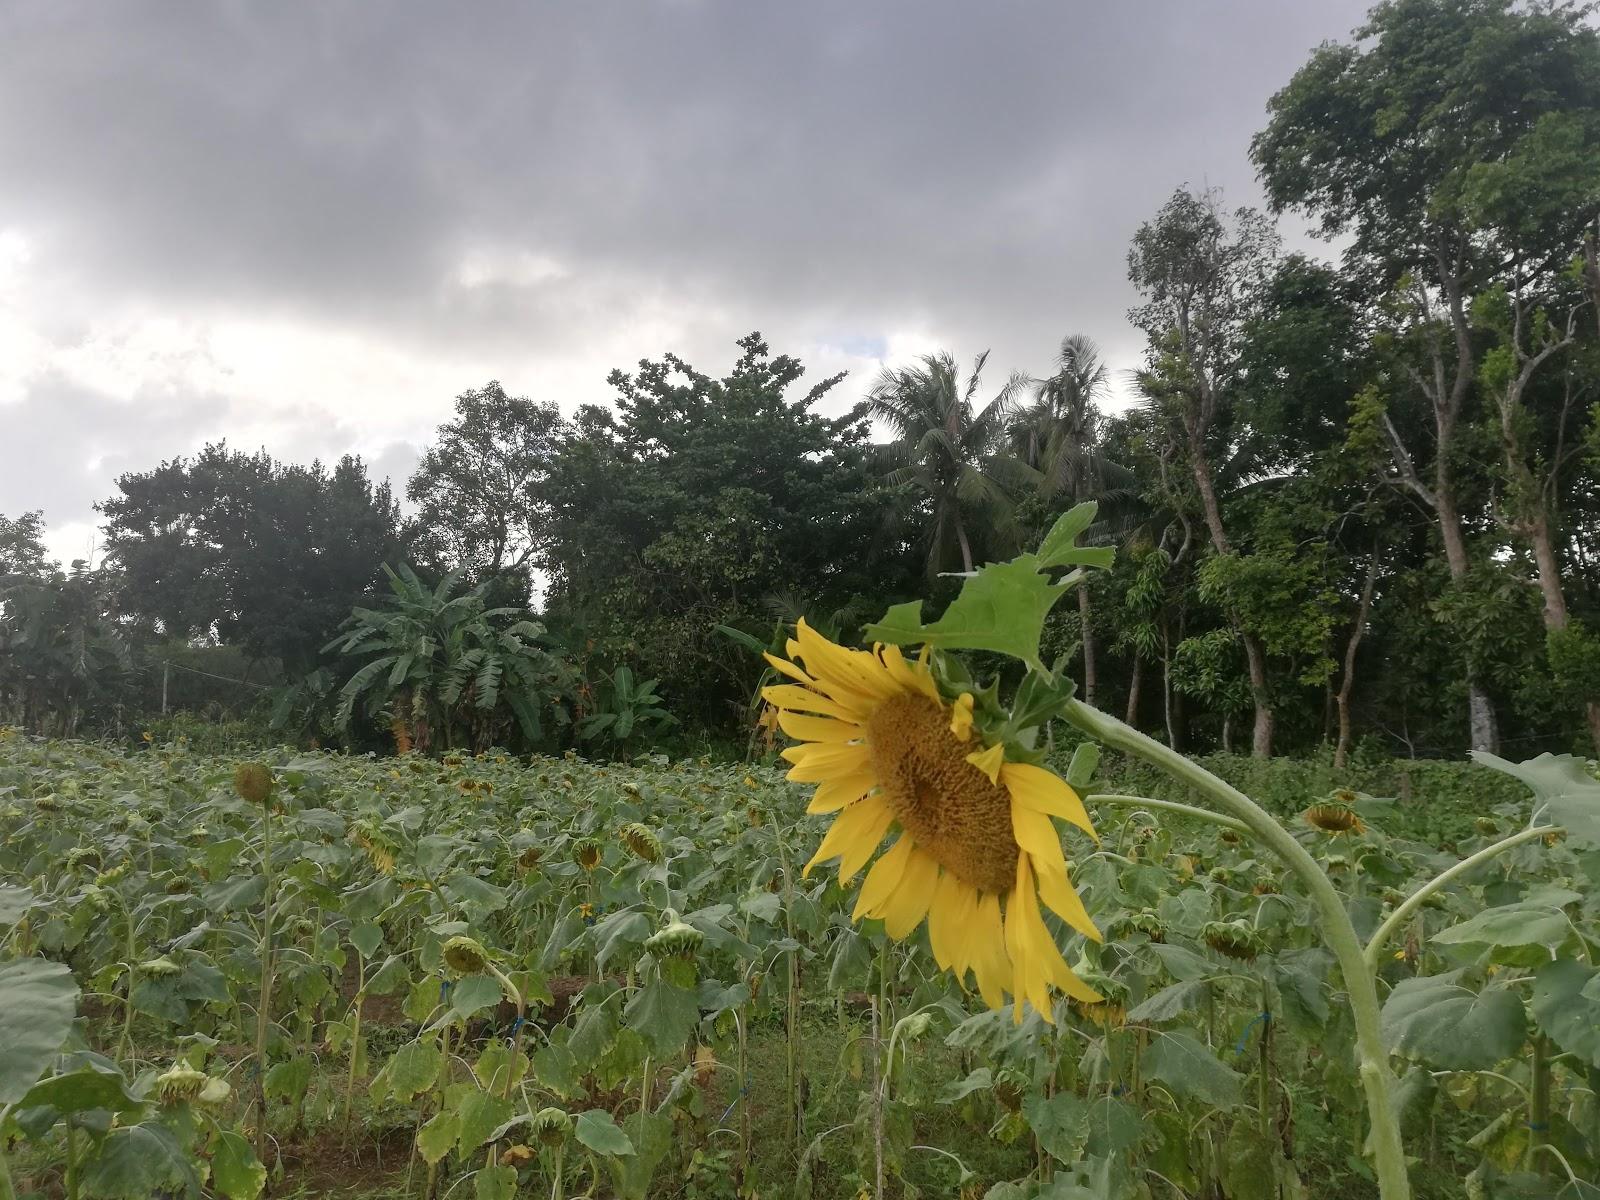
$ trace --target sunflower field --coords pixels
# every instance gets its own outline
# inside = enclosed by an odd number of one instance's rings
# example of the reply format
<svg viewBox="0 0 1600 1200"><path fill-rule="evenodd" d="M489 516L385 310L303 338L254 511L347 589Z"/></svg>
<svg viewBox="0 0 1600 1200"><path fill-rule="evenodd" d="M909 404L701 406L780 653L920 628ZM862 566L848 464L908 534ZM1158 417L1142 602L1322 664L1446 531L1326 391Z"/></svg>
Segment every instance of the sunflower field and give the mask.
<svg viewBox="0 0 1600 1200"><path fill-rule="evenodd" d="M1580 759L1482 762L1517 781L1517 799L1469 815L1472 836L1442 845L1408 804L1340 789L1277 819L1192 762L1081 703L1037 653L1044 613L1107 553L1075 545L1089 514L1074 511L1034 553L976 572L936 622L903 604L867 631L872 650L839 645L800 623L764 694L791 743L775 766L642 757L625 766L504 754L365 757L287 751L228 758L157 741L139 752L89 743L0 736L0 1197L283 1196L966 1198L1009 1200L1343 1196L1596 1197L1600 1144L1600 781ZM1134 760L1166 773L1185 800L1127 794L1115 782Z"/></svg>

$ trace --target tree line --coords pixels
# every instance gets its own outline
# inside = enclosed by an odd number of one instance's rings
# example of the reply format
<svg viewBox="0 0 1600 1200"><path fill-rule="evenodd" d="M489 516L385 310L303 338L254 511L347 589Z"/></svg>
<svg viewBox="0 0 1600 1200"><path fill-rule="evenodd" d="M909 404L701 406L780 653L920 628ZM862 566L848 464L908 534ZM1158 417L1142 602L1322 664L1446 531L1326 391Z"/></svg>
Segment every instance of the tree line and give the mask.
<svg viewBox="0 0 1600 1200"><path fill-rule="evenodd" d="M591 737L738 739L759 723L748 702L762 666L747 648L776 641L800 613L844 636L927 586L1028 547L1062 510L1089 499L1100 505L1091 538L1119 547L1116 565L1055 619L1050 640L1089 698L1177 745L1286 753L1328 745L1341 763L1361 740L1391 753L1600 748L1600 42L1577 6L1504 0L1391 0L1345 43L1323 44L1273 98L1250 149L1269 209L1228 208L1218 192L1182 186L1133 233L1127 269L1140 300L1128 315L1147 340L1130 407L1110 412L1111 374L1090 337L1069 332L1044 375L998 373L945 351L885 371L846 413L824 415L840 377L806 383L802 364L749 334L727 373L710 376L671 354L610 375L615 403L572 413L488 385L463 393L406 487L410 516L357 459L304 468L219 446L124 477L104 504L106 564L62 574L44 561L38 513L0 524L0 692L13 720L91 710L140 642L214 642L277 665L281 709L347 729L355 716L413 742L577 740ZM1285 253L1276 220L1287 212L1310 221L1339 254Z"/></svg>

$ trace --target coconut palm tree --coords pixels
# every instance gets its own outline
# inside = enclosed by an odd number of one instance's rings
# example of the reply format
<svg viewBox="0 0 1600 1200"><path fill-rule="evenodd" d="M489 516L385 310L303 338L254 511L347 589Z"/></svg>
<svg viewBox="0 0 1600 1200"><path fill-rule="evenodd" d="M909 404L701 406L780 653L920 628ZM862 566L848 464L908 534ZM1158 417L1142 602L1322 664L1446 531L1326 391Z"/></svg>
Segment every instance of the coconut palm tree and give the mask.
<svg viewBox="0 0 1600 1200"><path fill-rule="evenodd" d="M887 482L908 490L926 513L927 564L930 575L947 569L957 556L964 572L974 570L973 530L1009 528L1013 497L1019 484L1032 478L1032 472L1006 452L1006 432L1015 415L1015 398L1030 380L1014 374L998 394L978 408L976 399L988 353L980 354L964 381L952 354L942 352L923 356L916 365L885 370L867 396L868 414L887 428L893 439L878 448Z"/></svg>
<svg viewBox="0 0 1600 1200"><path fill-rule="evenodd" d="M1090 500L1104 501L1114 490L1132 481L1131 472L1105 459L1101 443L1101 414L1098 406L1109 386L1109 372L1094 341L1083 334L1068 334L1061 341L1053 374L1035 383L1033 402L1015 415L1006 431L1013 454L1037 474L1040 493L1047 499L1079 503ZM1092 622L1092 602L1085 583L1078 588L1086 702L1094 703L1097 680L1097 649Z"/></svg>

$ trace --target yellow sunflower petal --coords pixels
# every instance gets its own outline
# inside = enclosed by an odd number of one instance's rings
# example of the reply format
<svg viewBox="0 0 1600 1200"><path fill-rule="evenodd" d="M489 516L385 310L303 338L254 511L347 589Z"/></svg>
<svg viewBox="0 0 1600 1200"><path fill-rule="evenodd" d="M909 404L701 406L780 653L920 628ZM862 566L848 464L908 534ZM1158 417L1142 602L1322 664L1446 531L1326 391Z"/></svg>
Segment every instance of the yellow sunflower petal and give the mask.
<svg viewBox="0 0 1600 1200"><path fill-rule="evenodd" d="M936 962L941 969L950 969L954 960L952 946L960 913L959 892L966 886L951 873L945 871L939 878L930 905L928 916L930 943Z"/></svg>
<svg viewBox="0 0 1600 1200"><path fill-rule="evenodd" d="M986 775L992 783L998 784L1002 766L1004 762L1004 747L1000 744L966 755L966 761L976 767Z"/></svg>
<svg viewBox="0 0 1600 1200"><path fill-rule="evenodd" d="M965 976L980 953L977 916L979 897L977 890L969 885L962 884L957 893L954 933L950 943L952 958L951 969L959 981L965 986Z"/></svg>
<svg viewBox="0 0 1600 1200"><path fill-rule="evenodd" d="M900 886L906 868L912 856L912 844L909 838L903 836L874 863L864 880L851 919L859 921L864 916L878 916L893 892Z"/></svg>
<svg viewBox="0 0 1600 1200"><path fill-rule="evenodd" d="M1074 929L1096 942L1102 941L1102 936L1089 914L1080 896L1072 885L1064 867L1060 872L1039 869L1035 861L1038 893L1041 900Z"/></svg>
<svg viewBox="0 0 1600 1200"><path fill-rule="evenodd" d="M879 656L892 679L905 691L916 691L936 701L940 700L939 692L924 659L908 663L898 646L888 645L879 648Z"/></svg>
<svg viewBox="0 0 1600 1200"><path fill-rule="evenodd" d="M801 667L790 661L769 653L764 652L763 657L776 671L804 685L810 686L814 684L814 680Z"/></svg>
<svg viewBox="0 0 1600 1200"><path fill-rule="evenodd" d="M785 777L792 782L820 782L844 775L857 773L867 768L870 762L869 750L864 745L844 744L809 743L804 745L786 748L782 755L795 764Z"/></svg>
<svg viewBox="0 0 1600 1200"><path fill-rule="evenodd" d="M851 650L834 643L815 631L802 618L797 624L797 637L806 668L833 695L835 685L842 684L876 700L886 699L894 695L898 689L879 660L869 653Z"/></svg>
<svg viewBox="0 0 1600 1200"><path fill-rule="evenodd" d="M1020 805L1014 799L1011 805L1013 834L1019 846L1038 863L1043 864L1047 869L1065 865L1059 836L1049 817Z"/></svg>
<svg viewBox="0 0 1600 1200"><path fill-rule="evenodd" d="M866 864L883 840L893 820L893 814L886 804L879 804L879 810L872 813L866 829L859 832L843 849L838 870L841 884L849 882ZM855 807L872 803L870 796Z"/></svg>
<svg viewBox="0 0 1600 1200"><path fill-rule="evenodd" d="M937 862L927 854L914 850L898 886L883 907L882 915L888 935L899 940L909 936L928 913L937 887L939 870Z"/></svg>
<svg viewBox="0 0 1600 1200"><path fill-rule="evenodd" d="M1004 1002L1004 991L1011 978L1011 965L1005 949L1004 934L999 895L985 892L980 898L977 914L978 957L974 963L974 971L983 1001L992 1009L999 1009Z"/></svg>
<svg viewBox="0 0 1600 1200"><path fill-rule="evenodd" d="M1040 767L1022 763L1006 763L1000 770L1001 781L1017 802L1032 810L1068 821L1098 839L1086 809L1075 791L1057 775Z"/></svg>
<svg viewBox="0 0 1600 1200"><path fill-rule="evenodd" d="M871 795L843 809L831 824L818 849L802 872L806 877L817 864L839 856L860 841L870 839L867 850L868 855L878 842L892 815L880 797ZM877 837L872 837L873 828L879 829Z"/></svg>
<svg viewBox="0 0 1600 1200"><path fill-rule="evenodd" d="M970 738L973 724L974 698L971 693L962 693L952 705L950 727L952 733L960 740L966 743Z"/></svg>
<svg viewBox="0 0 1600 1200"><path fill-rule="evenodd" d="M806 810L809 814L823 814L838 811L860 799L876 786L876 778L873 772L869 769L823 780L818 786Z"/></svg>
<svg viewBox="0 0 1600 1200"><path fill-rule="evenodd" d="M778 724L787 735L800 741L815 742L845 742L862 736L861 725L828 717L806 715L780 710L778 714Z"/></svg>
<svg viewBox="0 0 1600 1200"><path fill-rule="evenodd" d="M773 685L762 689L762 698L778 709L820 714L845 721L859 722L866 720L870 708L859 703L843 703L801 686L789 684L785 685Z"/></svg>

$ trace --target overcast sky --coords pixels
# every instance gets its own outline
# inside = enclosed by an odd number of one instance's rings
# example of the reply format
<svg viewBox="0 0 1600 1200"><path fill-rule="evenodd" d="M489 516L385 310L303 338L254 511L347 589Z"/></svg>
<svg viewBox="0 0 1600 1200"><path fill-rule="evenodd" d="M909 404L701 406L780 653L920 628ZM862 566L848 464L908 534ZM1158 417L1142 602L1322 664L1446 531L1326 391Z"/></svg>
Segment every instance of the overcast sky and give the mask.
<svg viewBox="0 0 1600 1200"><path fill-rule="evenodd" d="M1229 204L1259 202L1246 148L1268 100L1320 40L1347 36L1366 0L892 0L669 0L476 3L7 0L0 8L0 514L43 508L59 558L84 556L114 478L219 439L295 461L358 452L398 490L458 392L498 377L509 390L570 407L607 398L606 372L670 349L714 375L731 365L734 339L755 328L818 376L849 370L839 405L859 395L883 366L938 347L966 359L987 347L995 386L1012 370L1045 372L1062 333L1093 335L1119 371L1137 363L1141 343L1126 321L1125 251L1132 232L1180 183L1221 186Z"/></svg>

